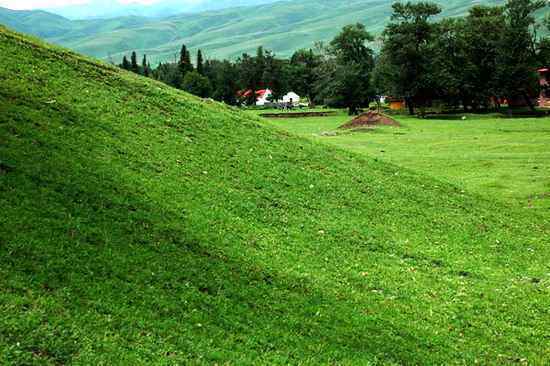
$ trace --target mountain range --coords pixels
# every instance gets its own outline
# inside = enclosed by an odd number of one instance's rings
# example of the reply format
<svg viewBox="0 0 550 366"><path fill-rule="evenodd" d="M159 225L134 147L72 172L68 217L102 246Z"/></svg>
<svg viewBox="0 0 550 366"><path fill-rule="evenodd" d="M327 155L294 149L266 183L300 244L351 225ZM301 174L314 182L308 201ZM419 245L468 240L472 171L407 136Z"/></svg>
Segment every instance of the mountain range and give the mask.
<svg viewBox="0 0 550 366"><path fill-rule="evenodd" d="M260 45L275 52L279 57L289 57L296 49L313 46L316 41L328 41L346 24L362 21L373 34L379 34L390 19L392 0L304 0L300 1L281 1L258 5L227 8L157 17L148 17L132 15L110 18L74 20L44 11L17 11L0 8L0 23L21 32L28 33L88 55L114 62L120 62L122 56L136 50L140 55L146 53L152 64L174 59L183 43L193 51L201 47L207 58L236 58L244 52L253 52ZM505 2L502 0L436 0L443 8L442 17L464 15L471 6L478 4L497 5ZM228 1L217 2L209 0L201 3L199 9L217 4L221 7L228 5ZM242 0L235 3L248 5L269 0ZM156 9L168 4L163 2Z"/></svg>
<svg viewBox="0 0 550 366"><path fill-rule="evenodd" d="M124 1L102 0L91 0L83 4L65 5L67 6L47 8L43 9L70 19L76 19L111 18L123 16L162 17L185 13L193 13L205 11L217 10L226 8L257 5L279 1L280 0L165 0L143 3L139 3Z"/></svg>

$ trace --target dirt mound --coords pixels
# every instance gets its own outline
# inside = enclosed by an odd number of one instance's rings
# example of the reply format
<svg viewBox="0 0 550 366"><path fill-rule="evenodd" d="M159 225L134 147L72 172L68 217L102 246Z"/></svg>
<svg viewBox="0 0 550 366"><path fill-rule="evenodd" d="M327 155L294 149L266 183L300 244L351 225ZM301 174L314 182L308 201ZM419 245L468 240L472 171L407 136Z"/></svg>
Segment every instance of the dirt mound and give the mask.
<svg viewBox="0 0 550 366"><path fill-rule="evenodd" d="M400 126L400 124L389 116L373 111L369 111L358 116L352 120L339 127L339 129L350 129L364 127L373 127L379 125Z"/></svg>

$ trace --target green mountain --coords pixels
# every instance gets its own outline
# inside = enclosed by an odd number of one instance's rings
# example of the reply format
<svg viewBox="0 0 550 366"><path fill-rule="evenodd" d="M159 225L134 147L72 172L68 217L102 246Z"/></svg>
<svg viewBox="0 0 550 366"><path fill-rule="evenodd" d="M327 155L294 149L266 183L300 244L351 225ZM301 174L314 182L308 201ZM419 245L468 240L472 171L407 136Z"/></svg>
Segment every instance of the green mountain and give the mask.
<svg viewBox="0 0 550 366"><path fill-rule="evenodd" d="M548 364L549 294L550 222L527 210L516 210L461 191L455 187L379 161L287 134L244 112L202 100L169 87L55 47L49 46L0 28L0 208L0 364L13 365L103 364L107 365L222 364L250 365L267 364L321 364L364 365L511 363Z"/></svg>
<svg viewBox="0 0 550 366"><path fill-rule="evenodd" d="M263 45L280 56L290 56L296 49L313 46L316 41L328 41L346 24L357 22L364 22L370 31L380 33L390 16L392 0L304 0L302 1L280 2L258 6L233 8L195 14L185 14L166 18L154 19L133 17L104 20L76 21L64 21L63 26L70 24L72 29L45 36L48 41L68 47L82 53L104 59L120 62L123 54L128 54L133 50L147 54L154 62L158 61L173 60L183 42L193 49L202 48L208 56L218 58L227 57L234 58L245 52L253 53L258 46ZM502 0L485 0L481 1L463 0L438 0L444 9L443 16L453 16L465 14L472 5L480 3L487 4L502 4ZM41 36L51 32L50 24L54 20L46 20L19 25L17 21L5 22L2 15L5 11L0 10L0 22L20 31ZM59 16L51 16L58 23Z"/></svg>

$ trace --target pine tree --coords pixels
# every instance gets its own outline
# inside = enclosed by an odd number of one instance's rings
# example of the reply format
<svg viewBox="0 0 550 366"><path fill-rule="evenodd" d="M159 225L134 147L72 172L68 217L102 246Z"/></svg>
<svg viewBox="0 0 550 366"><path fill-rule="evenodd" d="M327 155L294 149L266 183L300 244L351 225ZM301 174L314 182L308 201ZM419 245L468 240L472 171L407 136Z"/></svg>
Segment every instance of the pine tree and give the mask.
<svg viewBox="0 0 550 366"><path fill-rule="evenodd" d="M256 68L255 72L258 79L257 87L259 88L263 88L265 87L265 83L263 79L264 74L266 67L266 62L265 53L263 47L264 46L259 46L257 50L257 54L255 60L255 68Z"/></svg>
<svg viewBox="0 0 550 366"><path fill-rule="evenodd" d="M144 54L142 62L143 75L146 77L150 76L149 75L149 70L147 62L146 55Z"/></svg>
<svg viewBox="0 0 550 366"><path fill-rule="evenodd" d="M133 71L135 73L139 73L139 69L137 61L137 56L135 51L133 51L131 57L131 71Z"/></svg>
<svg viewBox="0 0 550 366"><path fill-rule="evenodd" d="M182 47L180 53L180 59L178 64L178 68L181 74L182 78L184 77L186 73L193 70L193 66L192 66L190 58L190 53L185 45L182 45Z"/></svg>
<svg viewBox="0 0 550 366"><path fill-rule="evenodd" d="M126 56L124 56L123 59L121 66L124 70L130 70L130 64Z"/></svg>
<svg viewBox="0 0 550 366"><path fill-rule="evenodd" d="M204 75L204 73L203 58L201 50L199 49L197 53L197 63L196 68L197 72L201 75Z"/></svg>

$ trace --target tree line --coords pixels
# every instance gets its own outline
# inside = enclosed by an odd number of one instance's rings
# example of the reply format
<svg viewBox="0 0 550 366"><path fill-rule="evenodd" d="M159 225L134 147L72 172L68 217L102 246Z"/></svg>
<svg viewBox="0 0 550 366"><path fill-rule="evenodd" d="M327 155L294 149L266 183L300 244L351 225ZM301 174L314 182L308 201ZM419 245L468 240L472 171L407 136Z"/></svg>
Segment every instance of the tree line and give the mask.
<svg viewBox="0 0 550 366"><path fill-rule="evenodd" d="M202 51L198 49L194 65L191 60L190 50L184 44L180 50L178 62L169 62L161 63L152 70L144 55L142 65L137 64L137 56L134 51L129 60L125 55L119 67L145 76L149 76L172 86L204 98L211 98L233 105L241 103L253 104L257 101L254 93L248 93L246 97L239 97L239 93L247 90L256 91L262 89L270 89L273 93L273 99L278 100L288 91L292 90L301 95L313 100L315 95L311 88L315 81L316 76L313 71L319 66L319 57L311 50L299 50L289 59L276 58L272 51L266 50L262 47L258 48L255 55L245 53L234 61L211 59L205 60Z"/></svg>
<svg viewBox="0 0 550 366"><path fill-rule="evenodd" d="M424 2L420 3L394 4L391 21L383 32L383 45L374 70L374 86L390 94L405 98L411 114L418 107L422 107L434 100L439 100L448 105L472 110L485 109L492 105L498 109L502 100L512 101L521 99L533 109L532 97L538 94L538 81L537 68L550 64L549 52L550 39L537 36L535 13L546 6L545 0L508 0L504 6L473 6L465 17L444 19L436 23L430 20L442 11L437 4Z"/></svg>
<svg viewBox="0 0 550 366"><path fill-rule="evenodd" d="M351 115L381 96L391 96L404 99L411 114L437 101L449 107L475 111L492 107L499 108L502 101L523 100L533 109L532 99L538 92L537 67L550 66L550 38L538 35L540 28L535 19L535 13L547 5L544 0L507 0L504 6L491 6L477 5L471 8L466 16L437 20L433 19L443 11L438 4L427 2L397 2L393 4L391 20L377 41L362 24L347 25L330 43L317 42L313 48L297 50L290 59L277 58L271 51L259 47L255 55L244 54L235 60L204 60L204 56L199 49L193 65L189 50L183 45L177 62L160 64L153 70L144 55L140 65L134 52L128 60L125 56L120 67L150 77L202 97L207 97L233 105L241 103L253 104L257 101L254 93L245 94L241 91L270 88L273 92L273 100L279 100L284 93L292 90L312 103L348 108ZM375 52L372 45L379 41L379 49ZM545 26L550 31L550 17Z"/></svg>

